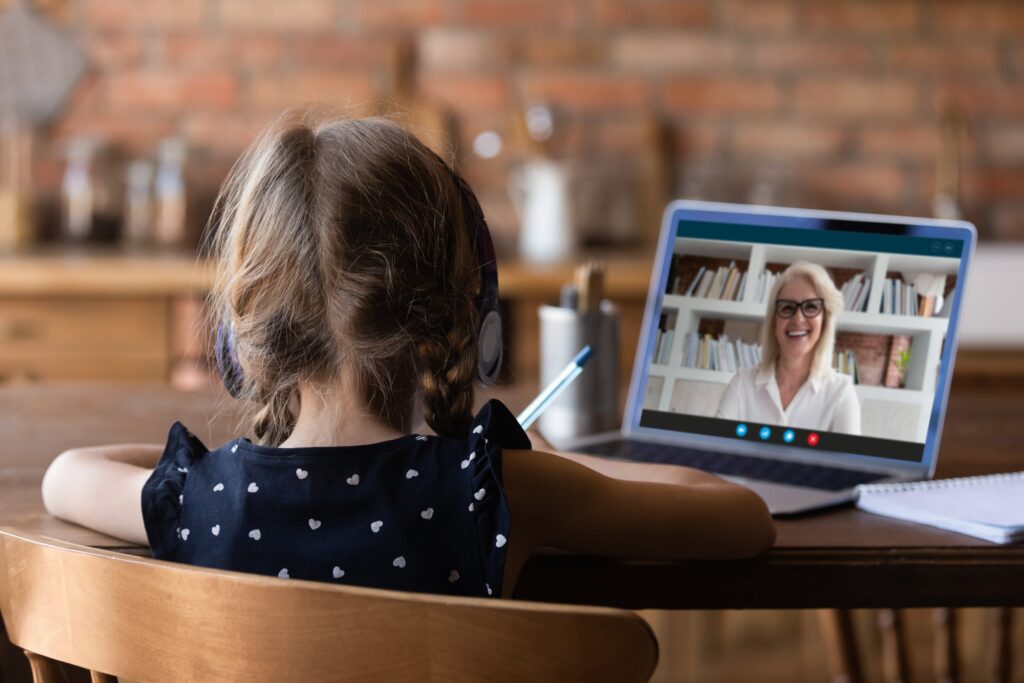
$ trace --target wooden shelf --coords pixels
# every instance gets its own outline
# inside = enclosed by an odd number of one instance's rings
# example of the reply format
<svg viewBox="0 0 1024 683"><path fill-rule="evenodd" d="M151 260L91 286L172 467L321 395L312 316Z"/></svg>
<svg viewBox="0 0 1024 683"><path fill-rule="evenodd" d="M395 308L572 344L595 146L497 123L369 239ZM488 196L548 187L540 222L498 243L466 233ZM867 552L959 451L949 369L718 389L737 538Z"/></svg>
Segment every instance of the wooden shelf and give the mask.
<svg viewBox="0 0 1024 683"><path fill-rule="evenodd" d="M110 249L79 250L55 250L3 254L0 258L0 297L22 297L27 296L68 297L203 296L213 284L214 272L212 265L186 253L129 252Z"/></svg>

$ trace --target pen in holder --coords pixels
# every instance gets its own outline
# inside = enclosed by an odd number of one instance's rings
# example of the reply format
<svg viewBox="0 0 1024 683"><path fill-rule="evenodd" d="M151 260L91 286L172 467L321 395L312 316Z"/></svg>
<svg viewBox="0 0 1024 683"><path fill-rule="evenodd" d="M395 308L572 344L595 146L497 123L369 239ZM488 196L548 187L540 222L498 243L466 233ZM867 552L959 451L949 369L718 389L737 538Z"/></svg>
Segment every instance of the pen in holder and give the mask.
<svg viewBox="0 0 1024 683"><path fill-rule="evenodd" d="M540 385L545 386L555 378L584 346L589 344L594 351L585 370L539 418L539 431L556 448L576 437L616 429L618 425L618 362L619 312L610 301L604 300L588 311L567 307L542 305L539 310L540 324Z"/></svg>

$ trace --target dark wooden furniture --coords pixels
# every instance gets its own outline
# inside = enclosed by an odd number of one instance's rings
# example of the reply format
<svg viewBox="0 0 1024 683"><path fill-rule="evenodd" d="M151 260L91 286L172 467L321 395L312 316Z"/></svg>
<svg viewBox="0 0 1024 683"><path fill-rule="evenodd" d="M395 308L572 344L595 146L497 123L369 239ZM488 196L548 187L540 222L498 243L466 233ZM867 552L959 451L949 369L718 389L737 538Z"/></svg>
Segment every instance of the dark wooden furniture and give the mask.
<svg viewBox="0 0 1024 683"><path fill-rule="evenodd" d="M645 562L574 556L552 551L534 556L524 568L516 594L517 598L642 609L810 608L1024 606L1024 547L994 545L978 539L868 514L849 507L778 522L779 538L775 547L757 559L735 562ZM246 431L236 407L223 393L182 393L161 385L29 385L0 387L0 525L99 548L139 551L119 541L50 517L43 509L38 488L47 465L58 452L74 446L121 442L162 442L172 421L180 419L209 444L218 444ZM950 401L937 475L948 478L1024 468L1024 451L1020 444L1020 416L1024 414L1024 382L956 381ZM530 389L492 391L515 411L531 398Z"/></svg>

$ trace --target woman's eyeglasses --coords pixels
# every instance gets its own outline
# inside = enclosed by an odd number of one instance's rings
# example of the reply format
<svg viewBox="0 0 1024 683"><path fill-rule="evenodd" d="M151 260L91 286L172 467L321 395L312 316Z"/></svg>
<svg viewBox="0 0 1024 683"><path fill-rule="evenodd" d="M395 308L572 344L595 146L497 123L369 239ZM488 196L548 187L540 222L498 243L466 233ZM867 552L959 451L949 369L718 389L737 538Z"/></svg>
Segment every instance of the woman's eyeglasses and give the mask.
<svg viewBox="0 0 1024 683"><path fill-rule="evenodd" d="M799 308L805 318L814 318L821 314L824 310L824 300L821 298L815 298L801 301L782 299L777 300L775 306L775 314L779 317L785 319L793 318Z"/></svg>

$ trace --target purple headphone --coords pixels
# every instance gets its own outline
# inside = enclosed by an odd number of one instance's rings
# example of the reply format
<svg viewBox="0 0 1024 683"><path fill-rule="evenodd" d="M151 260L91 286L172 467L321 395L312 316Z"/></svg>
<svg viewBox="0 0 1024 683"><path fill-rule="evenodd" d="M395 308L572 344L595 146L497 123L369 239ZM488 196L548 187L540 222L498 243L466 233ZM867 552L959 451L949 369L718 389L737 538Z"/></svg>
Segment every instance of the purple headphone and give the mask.
<svg viewBox="0 0 1024 683"><path fill-rule="evenodd" d="M498 272L494 247L486 221L478 201L466 182L453 168L437 156L438 161L447 169L458 189L465 212L466 223L473 235L475 252L478 260L481 278L481 290L476 299L479 324L477 332L477 374L479 381L486 385L494 384L501 369L503 356L503 330L498 301ZM218 325L215 344L215 359L220 376L229 393L236 398L242 398L244 383L243 372L237 359L235 333L229 318L224 318Z"/></svg>

